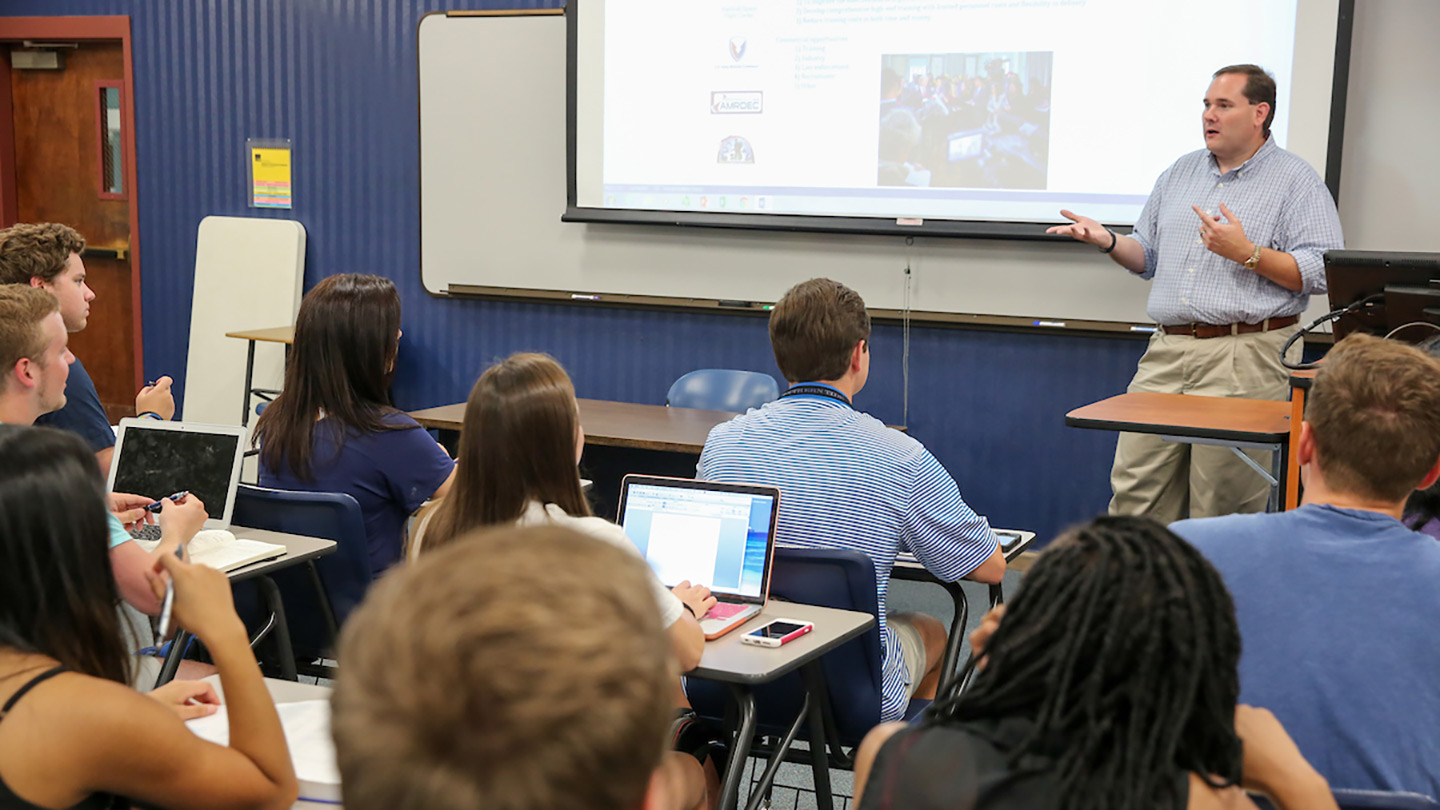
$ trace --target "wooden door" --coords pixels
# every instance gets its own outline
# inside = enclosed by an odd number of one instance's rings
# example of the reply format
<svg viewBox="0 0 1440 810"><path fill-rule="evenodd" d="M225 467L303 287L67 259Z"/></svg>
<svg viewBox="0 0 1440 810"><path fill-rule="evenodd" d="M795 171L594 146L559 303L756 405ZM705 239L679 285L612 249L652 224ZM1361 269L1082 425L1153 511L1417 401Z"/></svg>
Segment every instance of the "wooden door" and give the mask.
<svg viewBox="0 0 1440 810"><path fill-rule="evenodd" d="M118 148L110 148L116 118L124 131L134 124L120 113L130 105L107 110L103 94L108 87L112 104L116 93L124 93L125 59L120 40L90 40L74 43L76 47L56 49L65 57L63 69L9 69L9 84L13 114L14 176L14 222L61 222L78 230L88 243L84 258L89 284L96 294L86 330L72 335L69 344L85 365L112 420L134 414L134 398L138 388L136 283L130 262L133 167L128 167L117 187L102 171L124 157ZM3 56L9 62L9 50L23 46L7 42Z"/></svg>

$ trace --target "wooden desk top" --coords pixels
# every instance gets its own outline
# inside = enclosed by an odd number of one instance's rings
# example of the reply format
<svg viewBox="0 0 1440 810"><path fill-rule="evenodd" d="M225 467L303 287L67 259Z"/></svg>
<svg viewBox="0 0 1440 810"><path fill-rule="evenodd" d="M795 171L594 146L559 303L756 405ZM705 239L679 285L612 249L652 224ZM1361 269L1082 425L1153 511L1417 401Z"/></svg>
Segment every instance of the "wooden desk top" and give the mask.
<svg viewBox="0 0 1440 810"><path fill-rule="evenodd" d="M294 326L288 326L230 332L226 333L226 337L236 338L246 340L264 342L272 342L288 344L294 344Z"/></svg>
<svg viewBox="0 0 1440 810"><path fill-rule="evenodd" d="M585 399L578 399L580 419L588 444L699 454L712 427L736 417L736 413ZM459 431L462 425L465 403L450 405L410 412L410 416L427 428Z"/></svg>
<svg viewBox="0 0 1440 810"><path fill-rule="evenodd" d="M1292 388L1298 388L1308 391L1312 385L1319 368L1291 372L1289 379L1289 383Z"/></svg>
<svg viewBox="0 0 1440 810"><path fill-rule="evenodd" d="M1291 406L1290 402L1143 392L1118 395L1071 411L1065 417L1066 425L1072 427L1201 438L1225 441L1242 441L1262 443L1289 443Z"/></svg>

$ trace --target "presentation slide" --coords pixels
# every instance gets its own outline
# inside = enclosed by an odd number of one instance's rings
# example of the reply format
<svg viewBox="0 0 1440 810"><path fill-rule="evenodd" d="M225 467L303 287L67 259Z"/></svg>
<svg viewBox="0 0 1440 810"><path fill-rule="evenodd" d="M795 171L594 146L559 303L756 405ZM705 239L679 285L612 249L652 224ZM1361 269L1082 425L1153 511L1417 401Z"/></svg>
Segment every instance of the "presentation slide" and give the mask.
<svg viewBox="0 0 1440 810"><path fill-rule="evenodd" d="M1279 89L1273 136L1282 147L1290 140L1297 48L1334 52L1334 24L1310 27L1297 39L1298 0L1227 0L1190 4L1144 0L711 0L577 0L576 205L581 208L861 217L1054 222L1062 206L1117 225L1134 222L1159 173L1184 153L1202 148L1201 103L1214 71L1227 64L1257 63L1275 75ZM1306 77L1325 102L1303 125L1328 127L1330 75Z"/></svg>

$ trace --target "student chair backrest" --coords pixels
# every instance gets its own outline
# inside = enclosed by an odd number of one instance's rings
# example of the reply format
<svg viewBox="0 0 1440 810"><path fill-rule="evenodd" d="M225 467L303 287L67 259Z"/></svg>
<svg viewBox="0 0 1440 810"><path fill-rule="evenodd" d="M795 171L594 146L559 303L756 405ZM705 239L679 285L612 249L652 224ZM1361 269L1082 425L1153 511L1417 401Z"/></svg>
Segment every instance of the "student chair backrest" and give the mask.
<svg viewBox="0 0 1440 810"><path fill-rule="evenodd" d="M674 382L667 393L667 406L736 412L743 412L777 399L779 395L779 387L774 378L766 374L748 371L724 369L702 369L687 373Z"/></svg>
<svg viewBox="0 0 1440 810"><path fill-rule="evenodd" d="M863 612L878 616L878 603L873 560L856 550L777 548L771 578L771 612L782 616L784 606L775 599L804 604ZM843 745L856 745L879 721L883 678L879 624L821 658L830 705ZM794 673L755 690L760 733L782 734L798 712L804 695L799 675ZM691 678L686 685L694 706L706 717L723 717L724 693L717 685Z"/></svg>
<svg viewBox="0 0 1440 810"><path fill-rule="evenodd" d="M1440 810L1440 802L1427 796L1415 793L1361 790L1335 789L1332 792L1341 810Z"/></svg>
<svg viewBox="0 0 1440 810"><path fill-rule="evenodd" d="M234 526L256 528L332 540L337 543L336 551L314 561L338 626L363 599L373 579L369 566L367 540L362 515L357 501L348 494L276 490L241 484L238 488L232 520ZM313 581L301 566L279 571L273 578L280 589L290 631L298 656L317 654L333 646L334 640L330 635Z"/></svg>
<svg viewBox="0 0 1440 810"><path fill-rule="evenodd" d="M1425 795L1414 793L1348 789L1332 789L1332 795L1341 810L1440 810L1440 802ZM1263 810L1275 810L1275 806L1264 796L1252 795L1255 804Z"/></svg>

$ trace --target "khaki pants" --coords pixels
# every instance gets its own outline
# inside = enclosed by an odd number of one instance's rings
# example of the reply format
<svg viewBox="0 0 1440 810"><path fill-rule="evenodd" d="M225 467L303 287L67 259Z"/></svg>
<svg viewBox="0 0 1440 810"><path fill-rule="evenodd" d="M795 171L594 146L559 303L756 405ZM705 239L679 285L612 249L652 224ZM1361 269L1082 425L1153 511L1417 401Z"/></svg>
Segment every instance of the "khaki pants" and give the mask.
<svg viewBox="0 0 1440 810"><path fill-rule="evenodd" d="M1186 517L1207 517L1265 510L1270 486L1227 447L1182 444L1166 441L1155 435L1120 433L1111 476L1113 495L1108 512L1118 515L1147 515L1167 524ZM1127 390L1275 400L1288 399L1288 371L1280 364L1279 353L1286 340L1301 327L1294 325L1273 331L1204 339L1155 332ZM1269 469L1271 453L1249 449L1247 453L1263 467ZM1287 359L1297 362L1303 348L1298 340Z"/></svg>

